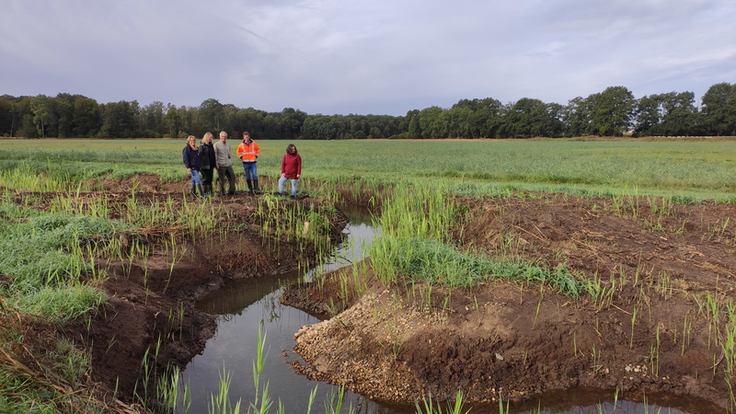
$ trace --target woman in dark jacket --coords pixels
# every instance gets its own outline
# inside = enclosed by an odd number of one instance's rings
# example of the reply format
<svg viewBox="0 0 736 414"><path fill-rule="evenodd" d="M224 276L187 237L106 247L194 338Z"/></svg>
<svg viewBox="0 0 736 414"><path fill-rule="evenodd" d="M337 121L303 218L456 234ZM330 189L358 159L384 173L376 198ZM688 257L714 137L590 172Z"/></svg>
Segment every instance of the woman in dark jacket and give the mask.
<svg viewBox="0 0 736 414"><path fill-rule="evenodd" d="M201 171L200 169L202 186L204 190L204 197L211 197L213 194L212 184L213 174L216 164L213 140L213 136L210 132L206 132L203 137L198 152L201 163Z"/></svg>
<svg viewBox="0 0 736 414"><path fill-rule="evenodd" d="M291 198L294 199L297 191L297 181L301 174L302 161L300 155L298 155L297 150L294 144L290 144L287 146L286 153L282 159L281 172L281 177L278 183L279 191L279 195L282 195L284 190L284 184L287 179L291 179Z"/></svg>
<svg viewBox="0 0 736 414"><path fill-rule="evenodd" d="M187 139L187 143L182 152L184 165L187 167L187 171L191 176L191 194L194 198L198 198L197 189L198 187L200 196L203 194L199 176L199 171L201 168L200 156L195 145L196 139L192 134Z"/></svg>

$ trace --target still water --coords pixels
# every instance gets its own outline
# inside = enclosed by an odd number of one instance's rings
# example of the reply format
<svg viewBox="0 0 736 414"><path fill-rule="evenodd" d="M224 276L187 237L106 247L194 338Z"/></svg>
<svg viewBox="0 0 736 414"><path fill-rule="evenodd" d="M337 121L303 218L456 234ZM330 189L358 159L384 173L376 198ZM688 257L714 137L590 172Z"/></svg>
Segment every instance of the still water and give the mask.
<svg viewBox="0 0 736 414"><path fill-rule="evenodd" d="M191 414L207 414L211 396L219 393L222 373L230 376L230 400L233 405L241 399L241 412L246 412L248 404L254 400L253 362L256 358L259 325L266 334L266 349L268 353L260 384L270 383L269 394L274 402L270 412L277 412L279 400L287 413L305 413L311 392L317 387L317 394L312 412L324 412L324 404L338 388L331 385L307 379L295 373L286 361L293 360L304 362L292 350L295 344L293 336L303 325L318 323L319 319L299 310L280 304L279 297L283 291L280 287L300 280L309 280L317 272L328 272L361 260L370 243L380 230L371 226L370 214L364 211L342 208L351 220L345 231L347 235L346 241L335 249L326 264L319 267L270 277L234 281L202 299L197 305L198 309L218 316L218 329L216 335L209 340L203 353L192 360L182 373L183 384L189 384L191 392ZM710 403L687 398L653 395L647 397L647 402L624 400L620 394L615 401L613 391L578 389L570 391L549 393L533 401L509 407L509 413L560 413L581 414L606 413L639 414L650 413L695 414L719 412ZM351 404L356 413L375 414L406 414L415 412L414 406L394 406L377 403L357 394L346 392L342 412L348 412L346 407ZM498 405L476 406L472 407L471 413L498 413Z"/></svg>

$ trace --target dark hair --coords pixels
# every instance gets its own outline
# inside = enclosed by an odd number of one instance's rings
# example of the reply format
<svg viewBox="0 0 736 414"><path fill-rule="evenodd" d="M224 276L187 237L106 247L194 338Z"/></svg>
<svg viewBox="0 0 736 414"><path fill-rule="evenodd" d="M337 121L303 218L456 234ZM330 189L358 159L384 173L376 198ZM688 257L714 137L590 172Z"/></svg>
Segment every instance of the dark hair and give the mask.
<svg viewBox="0 0 736 414"><path fill-rule="evenodd" d="M295 145L293 144L289 144L286 149L286 153L289 154L293 154L293 155L297 154L297 149ZM289 150L293 148L293 153Z"/></svg>

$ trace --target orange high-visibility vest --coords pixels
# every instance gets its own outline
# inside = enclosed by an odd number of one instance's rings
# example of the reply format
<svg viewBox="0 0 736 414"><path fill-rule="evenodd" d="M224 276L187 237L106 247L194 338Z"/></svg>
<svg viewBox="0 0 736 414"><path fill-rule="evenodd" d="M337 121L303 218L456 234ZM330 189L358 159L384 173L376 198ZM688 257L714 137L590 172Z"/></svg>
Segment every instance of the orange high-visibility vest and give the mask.
<svg viewBox="0 0 736 414"><path fill-rule="evenodd" d="M246 145L244 140L238 147L236 153L238 157L244 162L256 162L257 157L260 155L260 149L258 145L255 141L251 141L250 145Z"/></svg>

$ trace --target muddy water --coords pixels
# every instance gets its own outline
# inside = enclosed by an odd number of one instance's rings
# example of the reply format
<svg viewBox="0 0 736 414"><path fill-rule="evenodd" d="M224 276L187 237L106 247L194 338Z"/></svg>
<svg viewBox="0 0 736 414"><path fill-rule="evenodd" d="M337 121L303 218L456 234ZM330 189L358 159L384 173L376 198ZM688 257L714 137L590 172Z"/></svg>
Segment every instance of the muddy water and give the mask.
<svg viewBox="0 0 736 414"><path fill-rule="evenodd" d="M283 405L286 413L304 413L311 392L318 387L313 412L324 412L324 403L337 388L329 384L311 381L295 373L286 360L302 360L290 351L294 348L293 334L303 325L316 323L320 320L299 310L280 304L281 286L300 280L309 280L317 272L327 272L363 259L363 253L377 233L370 225L370 215L364 211L343 209L352 220L346 229L348 236L345 242L334 251L327 263L317 268L278 275L273 277L242 280L229 284L205 298L196 305L199 309L218 316L218 332L207 344L205 351L190 362L182 374L183 383L188 383L191 390L191 414L208 413L211 397L219 392L223 369L230 377L230 398L233 405L239 398L242 402L241 412L245 412L248 404L255 399L252 365L256 358L258 326L266 333L267 355L261 383L270 382L269 393L275 403L270 412L277 412L279 400ZM532 401L509 407L509 413L659 413L712 413L714 407L704 401L665 395L647 395L645 404L642 397L634 398L619 395L617 400L612 391L578 389L562 392L550 393ZM415 412L414 406L391 406L377 403L357 394L347 392L343 407L350 405L359 413L372 414L402 414ZM498 413L498 405L477 405L471 408L473 413Z"/></svg>

